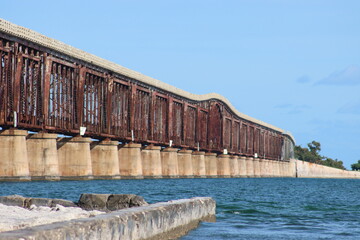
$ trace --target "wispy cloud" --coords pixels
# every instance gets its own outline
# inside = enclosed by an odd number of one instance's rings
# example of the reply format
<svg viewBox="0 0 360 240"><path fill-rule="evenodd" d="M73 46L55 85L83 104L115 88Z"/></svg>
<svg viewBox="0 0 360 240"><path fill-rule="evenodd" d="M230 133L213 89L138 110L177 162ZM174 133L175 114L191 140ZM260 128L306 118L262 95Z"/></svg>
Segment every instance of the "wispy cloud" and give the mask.
<svg viewBox="0 0 360 240"><path fill-rule="evenodd" d="M298 114L304 112L304 110L311 109L311 106L303 104L304 105L299 105L289 104L285 103L287 104L280 104L275 106L274 108L280 109L284 109L282 110L287 111L288 114Z"/></svg>
<svg viewBox="0 0 360 240"><path fill-rule="evenodd" d="M300 77L296 80L296 82L301 83L309 83L311 80L309 76L305 75L304 75Z"/></svg>
<svg viewBox="0 0 360 240"><path fill-rule="evenodd" d="M339 108L337 112L339 113L346 114L360 114L360 99L359 101L346 104L340 108Z"/></svg>
<svg viewBox="0 0 360 240"><path fill-rule="evenodd" d="M331 85L347 85L349 86L360 85L360 67L356 65L352 65L341 71L337 71L331 74L327 77L317 82L316 84Z"/></svg>

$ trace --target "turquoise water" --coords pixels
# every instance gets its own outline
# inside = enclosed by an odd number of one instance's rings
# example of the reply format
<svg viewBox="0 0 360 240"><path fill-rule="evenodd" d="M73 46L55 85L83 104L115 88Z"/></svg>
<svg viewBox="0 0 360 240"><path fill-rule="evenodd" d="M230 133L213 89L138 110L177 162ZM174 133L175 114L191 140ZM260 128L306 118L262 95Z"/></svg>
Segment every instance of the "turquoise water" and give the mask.
<svg viewBox="0 0 360 240"><path fill-rule="evenodd" d="M16 194L34 197L61 198L76 201L81 193L131 193L141 195L150 203L161 201L199 196L211 196L217 201L217 223L201 223L200 227L181 238L182 240L197 239L360 239L360 180L322 179L276 179L264 178L262 179L181 179L125 180L68 181L54 182L37 182L15 183L4 182L0 183L0 195L7 195Z"/></svg>

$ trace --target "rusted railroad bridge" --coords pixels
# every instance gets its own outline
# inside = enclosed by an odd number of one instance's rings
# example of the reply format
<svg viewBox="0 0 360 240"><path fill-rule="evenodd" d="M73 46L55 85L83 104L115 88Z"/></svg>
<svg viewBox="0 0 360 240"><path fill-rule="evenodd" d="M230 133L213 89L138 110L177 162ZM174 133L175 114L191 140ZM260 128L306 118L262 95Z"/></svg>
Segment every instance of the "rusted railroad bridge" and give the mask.
<svg viewBox="0 0 360 240"><path fill-rule="evenodd" d="M113 178L124 177L177 177L258 176L288 176L292 175L289 160L293 154L294 139L290 134L278 128L240 113L222 96L217 94L195 95L100 58L30 30L0 19L0 128L0 179L82 178L105 177ZM72 137L66 138L58 138L58 133ZM28 130L37 133L28 134Z"/></svg>

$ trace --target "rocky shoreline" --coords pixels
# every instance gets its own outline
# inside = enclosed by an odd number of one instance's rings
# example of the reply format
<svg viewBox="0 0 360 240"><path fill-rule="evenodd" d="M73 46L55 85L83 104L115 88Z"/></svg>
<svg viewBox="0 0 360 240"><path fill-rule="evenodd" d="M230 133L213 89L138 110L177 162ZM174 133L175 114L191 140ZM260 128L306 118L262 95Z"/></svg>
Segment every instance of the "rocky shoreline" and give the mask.
<svg viewBox="0 0 360 240"><path fill-rule="evenodd" d="M206 197L200 198L184 199L158 203L149 205L142 197L131 194L81 194L78 203L60 199L28 198L16 195L0 197L0 239L106 239L173 239L182 236L192 229L197 227L200 221L214 221L216 204L214 200Z"/></svg>
<svg viewBox="0 0 360 240"><path fill-rule="evenodd" d="M81 194L78 202L74 202L62 199L35 198L25 197L18 195L4 196L0 196L0 232L9 231L46 224L57 222L66 221L74 219L87 218L113 211L128 208L149 205L142 197L132 194Z"/></svg>

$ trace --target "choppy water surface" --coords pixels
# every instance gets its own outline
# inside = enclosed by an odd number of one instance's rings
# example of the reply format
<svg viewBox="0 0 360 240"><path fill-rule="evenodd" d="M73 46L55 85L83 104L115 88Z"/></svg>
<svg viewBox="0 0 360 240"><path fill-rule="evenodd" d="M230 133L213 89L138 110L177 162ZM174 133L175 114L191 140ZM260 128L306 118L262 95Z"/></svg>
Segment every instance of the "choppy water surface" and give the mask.
<svg viewBox="0 0 360 240"><path fill-rule="evenodd" d="M187 179L121 180L73 181L50 182L0 183L0 195L16 194L34 197L61 198L76 201L81 193L131 193L141 195L150 203L161 201L199 196L211 196L217 201L217 223L202 223L200 227L181 238L182 240L197 239L360 239L360 180L312 179Z"/></svg>

